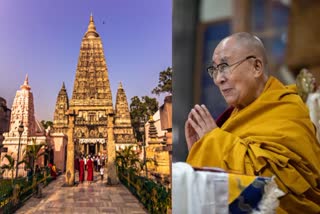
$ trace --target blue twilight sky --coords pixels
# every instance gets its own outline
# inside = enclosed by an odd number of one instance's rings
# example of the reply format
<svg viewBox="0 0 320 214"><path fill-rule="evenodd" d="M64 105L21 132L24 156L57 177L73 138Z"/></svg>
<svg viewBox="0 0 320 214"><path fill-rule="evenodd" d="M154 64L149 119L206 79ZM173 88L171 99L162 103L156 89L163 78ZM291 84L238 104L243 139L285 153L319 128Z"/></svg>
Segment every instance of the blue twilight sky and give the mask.
<svg viewBox="0 0 320 214"><path fill-rule="evenodd" d="M159 72L172 65L172 0L55 0L0 0L0 97L7 99L7 106L11 109L15 93L23 83L26 73L29 77L29 83L34 97L36 120L52 120L57 96L64 80L70 100L71 99L77 63L82 39L87 29L91 11L94 18L96 29L102 39L114 104L118 85L121 80L125 90L129 105L132 97L136 95L140 97L146 95L157 98L161 105L164 96L157 97L151 94L151 90L158 85Z"/></svg>

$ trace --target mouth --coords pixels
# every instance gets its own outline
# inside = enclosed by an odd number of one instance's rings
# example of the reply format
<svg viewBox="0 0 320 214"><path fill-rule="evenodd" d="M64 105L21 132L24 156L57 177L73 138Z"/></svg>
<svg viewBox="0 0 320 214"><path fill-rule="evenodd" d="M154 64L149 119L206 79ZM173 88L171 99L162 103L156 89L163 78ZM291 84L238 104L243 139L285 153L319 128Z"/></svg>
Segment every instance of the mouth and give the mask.
<svg viewBox="0 0 320 214"><path fill-rule="evenodd" d="M222 89L221 91L223 95L225 95L229 94L232 90L232 88L228 88L226 89Z"/></svg>

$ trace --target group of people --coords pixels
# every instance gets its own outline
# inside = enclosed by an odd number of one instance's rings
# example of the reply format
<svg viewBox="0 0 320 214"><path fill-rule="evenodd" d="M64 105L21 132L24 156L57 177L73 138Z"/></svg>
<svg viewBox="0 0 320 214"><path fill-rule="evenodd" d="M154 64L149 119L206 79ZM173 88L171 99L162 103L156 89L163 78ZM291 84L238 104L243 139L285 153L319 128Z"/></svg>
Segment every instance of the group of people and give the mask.
<svg viewBox="0 0 320 214"><path fill-rule="evenodd" d="M100 155L94 155L96 156L90 155L81 155L79 160L77 161L76 166L76 170L80 171L79 172L79 181L80 183L84 182L85 178L85 171L87 171L87 181L92 182L94 178L93 175L93 171L100 172L101 180L103 180L104 174L104 169L106 162L106 156L104 155L103 154L100 158Z"/></svg>

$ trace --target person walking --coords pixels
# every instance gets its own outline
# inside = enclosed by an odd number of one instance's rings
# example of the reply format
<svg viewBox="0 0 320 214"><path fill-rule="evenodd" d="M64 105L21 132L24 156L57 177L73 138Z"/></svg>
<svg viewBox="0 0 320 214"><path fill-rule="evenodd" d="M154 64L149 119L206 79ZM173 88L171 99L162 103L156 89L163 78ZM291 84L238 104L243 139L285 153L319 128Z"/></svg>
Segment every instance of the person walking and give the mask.
<svg viewBox="0 0 320 214"><path fill-rule="evenodd" d="M84 160L85 172L87 169L87 155L84 156Z"/></svg>
<svg viewBox="0 0 320 214"><path fill-rule="evenodd" d="M104 175L104 167L101 167L100 170L101 181L103 181Z"/></svg>
<svg viewBox="0 0 320 214"><path fill-rule="evenodd" d="M98 171L100 171L101 167L101 159L99 155L97 158L97 163Z"/></svg>
<svg viewBox="0 0 320 214"><path fill-rule="evenodd" d="M93 182L93 161L92 161L90 156L88 157L87 166L87 172L88 170L87 177L87 181L91 182L92 180Z"/></svg>
<svg viewBox="0 0 320 214"><path fill-rule="evenodd" d="M84 180L84 163L83 156L81 156L79 162L79 181L81 184Z"/></svg>
<svg viewBox="0 0 320 214"><path fill-rule="evenodd" d="M94 171L97 171L97 165L96 156L94 156L92 157L93 163Z"/></svg>

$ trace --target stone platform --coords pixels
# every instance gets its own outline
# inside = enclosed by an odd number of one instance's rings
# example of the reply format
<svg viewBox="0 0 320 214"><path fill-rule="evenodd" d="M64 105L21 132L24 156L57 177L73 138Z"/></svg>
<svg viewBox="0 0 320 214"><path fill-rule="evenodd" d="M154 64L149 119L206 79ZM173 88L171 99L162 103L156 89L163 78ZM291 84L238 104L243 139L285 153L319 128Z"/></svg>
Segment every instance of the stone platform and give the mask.
<svg viewBox="0 0 320 214"><path fill-rule="evenodd" d="M94 177L93 183L85 182L72 187L63 187L65 180L65 175L60 176L43 189L43 197L39 199L34 197L30 198L16 213L20 214L65 213L87 213L91 214L98 213L109 213L142 214L148 213L134 196L121 184L113 186L105 186L106 178L102 182L97 172ZM77 173L75 178L78 178Z"/></svg>

